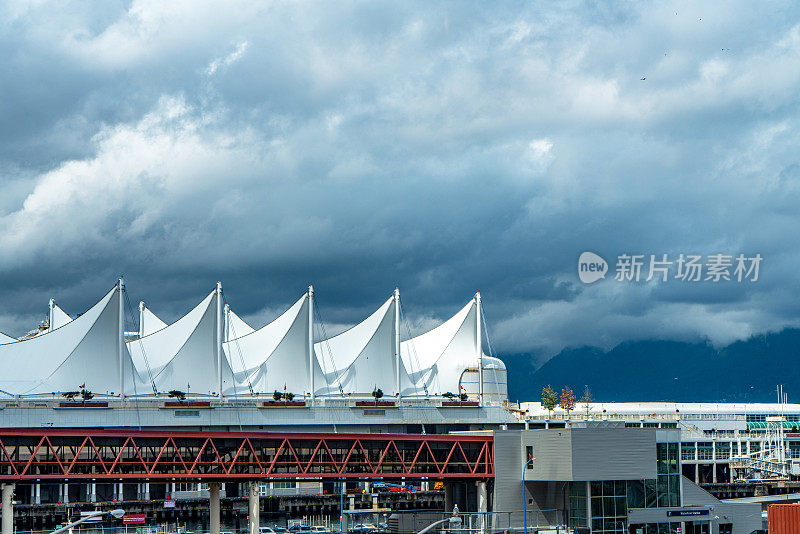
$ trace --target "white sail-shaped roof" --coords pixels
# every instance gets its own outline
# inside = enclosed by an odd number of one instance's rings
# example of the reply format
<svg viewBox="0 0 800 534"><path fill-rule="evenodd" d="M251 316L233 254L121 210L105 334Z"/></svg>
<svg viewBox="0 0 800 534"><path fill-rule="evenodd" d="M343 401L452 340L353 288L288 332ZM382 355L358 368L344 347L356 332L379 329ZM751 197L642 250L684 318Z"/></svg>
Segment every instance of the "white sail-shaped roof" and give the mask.
<svg viewBox="0 0 800 534"><path fill-rule="evenodd" d="M176 390L200 394L217 394L219 389L217 365L217 291L213 291L202 302L186 315L170 325L142 338L128 342L129 349L139 371L144 376L150 375L158 392L166 392ZM233 386L233 376L226 359L222 358L223 388Z"/></svg>
<svg viewBox="0 0 800 534"><path fill-rule="evenodd" d="M180 350L197 327L204 315L209 309L214 310L211 304L217 291L213 291L207 297L188 313L167 327L155 331L138 339L126 343L137 368L142 375L155 377L164 367ZM147 318L145 318L145 327L147 324Z"/></svg>
<svg viewBox="0 0 800 534"><path fill-rule="evenodd" d="M150 309L145 306L142 308L140 316L140 336L142 337L147 336L160 330L166 327L168 325L154 314Z"/></svg>
<svg viewBox="0 0 800 534"><path fill-rule="evenodd" d="M402 362L400 366L400 392L397 388L395 346L395 310L396 300L392 296L379 309L362 322L334 337L315 343L314 350L330 385L329 393L360 394L368 395L376 388L380 388L386 397L398 394L407 395L415 393L415 388Z"/></svg>
<svg viewBox="0 0 800 534"><path fill-rule="evenodd" d="M78 390L82 386L95 393L119 393L119 342L122 334L119 330L119 291L116 286L99 302L84 314L57 329L26 340L0 345L0 389L8 393L22 395L55 393ZM123 370L126 394L132 394L144 386L133 365L129 354L125 351L123 355Z"/></svg>
<svg viewBox="0 0 800 534"><path fill-rule="evenodd" d="M17 341L17 339L13 337L0 332L0 344L9 343Z"/></svg>
<svg viewBox="0 0 800 534"><path fill-rule="evenodd" d="M255 393L270 393L277 390L291 392L297 395L310 393L309 366L309 297L306 293L293 306L272 322L259 329L227 342L223 345L229 364L234 371L240 390L248 391L251 387ZM316 391L325 391L326 381L318 362L314 358L315 387Z"/></svg>
<svg viewBox="0 0 800 534"><path fill-rule="evenodd" d="M254 329L231 310L228 310L226 318L226 339L230 340L236 338L249 334L255 331Z"/></svg>
<svg viewBox="0 0 800 534"><path fill-rule="evenodd" d="M49 330L54 330L72 321L72 318L65 312L56 304L53 304L52 317L52 323L49 328Z"/></svg>
<svg viewBox="0 0 800 534"><path fill-rule="evenodd" d="M477 301L473 299L453 317L431 330L401 343L401 357L407 368L413 370L411 377L420 388L431 394L439 394L447 392L460 393L459 381L464 370L468 368L476 369L478 365L476 344L477 324Z"/></svg>

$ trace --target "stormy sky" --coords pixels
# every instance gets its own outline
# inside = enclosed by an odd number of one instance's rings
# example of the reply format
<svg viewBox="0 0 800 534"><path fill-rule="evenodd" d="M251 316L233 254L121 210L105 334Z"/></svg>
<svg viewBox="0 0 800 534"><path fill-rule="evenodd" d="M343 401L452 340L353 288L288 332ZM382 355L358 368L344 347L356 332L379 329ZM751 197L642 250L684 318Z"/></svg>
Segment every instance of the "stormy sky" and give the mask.
<svg viewBox="0 0 800 534"><path fill-rule="evenodd" d="M222 280L228 303L257 327L267 322L314 284L320 313L332 330L358 321L377 307L399 286L410 331L417 332L451 315L481 289L493 348L498 352L531 352L543 358L565 347L587 344L608 347L628 339L709 340L716 344L800 323L800 212L800 8L796 3L352 2L228 2L182 1L11 2L0 3L0 329L19 336L43 319L51 295L70 314L82 313L124 274L132 306L142 299L165 320L177 319ZM619 254L762 254L757 282L614 282L612 274L589 286L577 279L577 257L590 250L606 259L612 272Z"/></svg>

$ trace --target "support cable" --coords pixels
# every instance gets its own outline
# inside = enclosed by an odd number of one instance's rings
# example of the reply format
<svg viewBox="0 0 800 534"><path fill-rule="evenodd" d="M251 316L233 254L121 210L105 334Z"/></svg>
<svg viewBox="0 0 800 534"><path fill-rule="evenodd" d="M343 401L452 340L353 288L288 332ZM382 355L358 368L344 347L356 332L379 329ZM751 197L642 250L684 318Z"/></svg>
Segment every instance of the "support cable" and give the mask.
<svg viewBox="0 0 800 534"><path fill-rule="evenodd" d="M243 432L243 425L242 425L237 387L237 383L234 372L231 365L232 379L232 387L235 405L235 410L240 432ZM235 329L230 322L228 317L226 317L226 327L233 330L234 337L235 335ZM245 364L241 350L239 350L239 353L245 374L246 374ZM253 389L248 376L248 386L252 396L253 393ZM223 300L224 304L228 305L228 315L230 312L229 304L223 294ZM220 390L220 402L223 398L223 392ZM222 376L222 371L220 368L220 376ZM227 332L225 332L225 333L227 337ZM225 357L223 353L223 358Z"/></svg>
<svg viewBox="0 0 800 534"><path fill-rule="evenodd" d="M136 375L138 374L131 359L131 380L133 385L134 393L133 399L137 417L137 425L139 430L142 431L141 416L138 401L138 395ZM125 303L128 306L129 312L131 307L128 296L127 291L123 291ZM129 314L131 315L130 321L132 326L136 325L133 321L133 314ZM120 392L121 396L124 392ZM124 338L124 332L122 334Z"/></svg>
<svg viewBox="0 0 800 534"><path fill-rule="evenodd" d="M158 396L158 392L155 383L153 374L146 353L145 349L140 336L137 340L138 342L143 356L154 395ZM133 317L132 307L128 297L127 292L125 292L125 302L128 308L129 314Z"/></svg>
<svg viewBox="0 0 800 534"><path fill-rule="evenodd" d="M338 388L342 397L345 397L341 383L341 378L337 369L330 345L324 322L319 311L319 306L318 304L314 307L315 319L317 320L314 322L319 324L321 329L323 338L321 342L325 345L329 357L332 365ZM323 357L322 362L323 366L326 364ZM327 375L326 368L322 368L326 375ZM329 381L328 384L330 386Z"/></svg>
<svg viewBox="0 0 800 534"><path fill-rule="evenodd" d="M242 370L246 377L248 386L251 396L256 396L250 378L250 376L247 372L246 365L240 345L238 341L238 335L236 334L235 327L227 317L226 322L227 329L231 330L233 334L233 341L235 344L240 361L242 365ZM223 302L229 306L229 310L228 313L230 313L230 305L223 295ZM229 338L228 340L229 344L231 341Z"/></svg>
<svg viewBox="0 0 800 534"><path fill-rule="evenodd" d="M480 308L481 318L483 325L483 330L487 343L489 350L489 357L496 358L494 351L493 351L489 333L488 325L485 316L484 311L482 305ZM495 388L497 388L500 382L497 377L497 371L496 366L493 365L492 369L492 373L494 377L495 383ZM482 354L480 364L482 367Z"/></svg>
<svg viewBox="0 0 800 534"><path fill-rule="evenodd" d="M429 397L429 393L422 366L419 359L411 334L410 324L404 310L402 303L400 305L400 313L403 325L406 331L407 338L406 343L412 356L411 363L416 365L420 373L420 378L422 379L422 383L426 398Z"/></svg>

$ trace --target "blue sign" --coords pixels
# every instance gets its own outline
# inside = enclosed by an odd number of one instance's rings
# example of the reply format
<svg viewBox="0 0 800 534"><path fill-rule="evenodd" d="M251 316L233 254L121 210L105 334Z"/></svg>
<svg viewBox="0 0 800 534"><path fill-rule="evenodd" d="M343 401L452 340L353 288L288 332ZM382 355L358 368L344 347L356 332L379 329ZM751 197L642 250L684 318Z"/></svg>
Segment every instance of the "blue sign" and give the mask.
<svg viewBox="0 0 800 534"><path fill-rule="evenodd" d="M679 517L700 516L704 516L709 515L709 510L667 510L667 517Z"/></svg>

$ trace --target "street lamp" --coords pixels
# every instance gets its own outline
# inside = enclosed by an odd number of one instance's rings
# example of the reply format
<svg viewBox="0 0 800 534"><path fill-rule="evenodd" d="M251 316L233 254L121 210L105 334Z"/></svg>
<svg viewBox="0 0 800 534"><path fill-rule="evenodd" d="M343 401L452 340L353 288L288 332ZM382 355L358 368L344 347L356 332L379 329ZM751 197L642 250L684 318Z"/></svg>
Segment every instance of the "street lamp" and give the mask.
<svg viewBox="0 0 800 534"><path fill-rule="evenodd" d="M445 523L449 523L450 527L456 527L461 525L462 521L458 515L458 507L456 506L453 511L453 515L445 519L437 521L429 525L416 534L426 534L434 528Z"/></svg>
<svg viewBox="0 0 800 534"><path fill-rule="evenodd" d="M524 464L522 470L522 490L523 512L523 522L524 534L527 534L527 515L526 508L525 483L525 472L527 467L529 463L534 462L535 458L531 456Z"/></svg>
<svg viewBox="0 0 800 534"><path fill-rule="evenodd" d="M121 509L115 509L108 511L96 511L88 514L84 516L80 519L63 527L51 532L50 534L58 534L66 531L77 525L88 521L106 514L109 514L118 519L123 517L125 511Z"/></svg>

